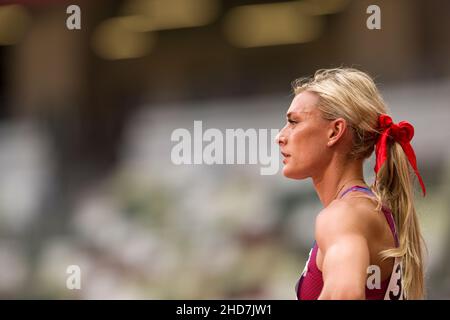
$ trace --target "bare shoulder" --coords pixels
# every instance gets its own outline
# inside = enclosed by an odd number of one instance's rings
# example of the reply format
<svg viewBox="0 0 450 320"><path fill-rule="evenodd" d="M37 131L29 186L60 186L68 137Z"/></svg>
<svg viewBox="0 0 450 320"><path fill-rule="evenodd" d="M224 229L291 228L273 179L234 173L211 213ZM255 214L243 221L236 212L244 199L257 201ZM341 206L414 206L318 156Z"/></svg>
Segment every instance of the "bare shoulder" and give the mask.
<svg viewBox="0 0 450 320"><path fill-rule="evenodd" d="M370 199L359 197L348 197L331 202L329 206L323 209L316 218L316 224L315 235L318 243L325 243L333 240L340 236L351 235L355 235L370 239L376 228L380 227L379 216L376 212L376 204Z"/></svg>

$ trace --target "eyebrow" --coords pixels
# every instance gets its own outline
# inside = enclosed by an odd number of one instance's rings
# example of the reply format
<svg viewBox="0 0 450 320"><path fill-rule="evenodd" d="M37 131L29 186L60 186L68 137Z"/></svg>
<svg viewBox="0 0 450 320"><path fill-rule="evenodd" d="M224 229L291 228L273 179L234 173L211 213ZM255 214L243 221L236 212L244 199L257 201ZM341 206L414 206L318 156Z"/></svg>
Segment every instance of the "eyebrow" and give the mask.
<svg viewBox="0 0 450 320"><path fill-rule="evenodd" d="M306 111L294 112L290 111L292 112L288 112L286 115L286 116L287 119L292 118L290 117L296 113L299 114L308 114L312 113L310 111Z"/></svg>

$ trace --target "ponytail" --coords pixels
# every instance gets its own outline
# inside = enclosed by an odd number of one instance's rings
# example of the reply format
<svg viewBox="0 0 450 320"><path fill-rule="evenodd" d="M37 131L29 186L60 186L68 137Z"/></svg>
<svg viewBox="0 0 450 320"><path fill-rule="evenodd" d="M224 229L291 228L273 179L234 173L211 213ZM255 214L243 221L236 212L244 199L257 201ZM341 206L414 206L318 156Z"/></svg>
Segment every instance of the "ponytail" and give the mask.
<svg viewBox="0 0 450 320"><path fill-rule="evenodd" d="M389 154L386 160L377 173L376 179L372 188L378 199L378 210L383 203L389 206L393 214L396 227L399 239L399 247L386 250L380 253L383 259L401 257L403 261L403 286L406 299L422 299L424 296L424 280L423 253L424 241L422 237L414 203L413 195L412 176L413 173L401 145L393 140L389 140Z"/></svg>

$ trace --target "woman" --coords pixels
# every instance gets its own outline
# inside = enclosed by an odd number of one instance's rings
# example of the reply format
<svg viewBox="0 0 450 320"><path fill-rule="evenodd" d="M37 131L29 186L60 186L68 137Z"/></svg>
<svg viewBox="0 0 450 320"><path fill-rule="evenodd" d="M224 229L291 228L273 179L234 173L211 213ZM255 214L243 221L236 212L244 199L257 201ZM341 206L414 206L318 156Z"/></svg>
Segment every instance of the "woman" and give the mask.
<svg viewBox="0 0 450 320"><path fill-rule="evenodd" d="M311 79L294 81L295 96L287 113L287 123L277 137L284 160L283 174L288 178L299 179L311 178L324 209L317 215L315 227L315 242L304 270L296 286L297 299L421 299L424 295L424 283L422 249L423 242L413 201L413 189L410 168L415 171L425 196L425 188L417 168L414 152L410 144L414 133L412 125L404 121L396 125L387 114L387 109L372 79L367 74L355 69L340 68L317 71ZM376 179L372 186L368 186L363 177L363 163L376 149Z"/></svg>

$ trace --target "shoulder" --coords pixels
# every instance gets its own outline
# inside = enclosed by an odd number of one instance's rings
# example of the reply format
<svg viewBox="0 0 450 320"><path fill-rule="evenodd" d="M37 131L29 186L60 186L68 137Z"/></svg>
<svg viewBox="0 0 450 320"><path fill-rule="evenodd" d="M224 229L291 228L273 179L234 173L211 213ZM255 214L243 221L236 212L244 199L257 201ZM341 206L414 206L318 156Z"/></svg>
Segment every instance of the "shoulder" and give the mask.
<svg viewBox="0 0 450 320"><path fill-rule="evenodd" d="M366 198L352 197L336 200L320 212L316 219L316 223L315 232L316 240L320 247L327 246L331 242L335 242L341 237L361 237L368 240L371 236L378 225L378 216L375 209L377 205L372 201Z"/></svg>

